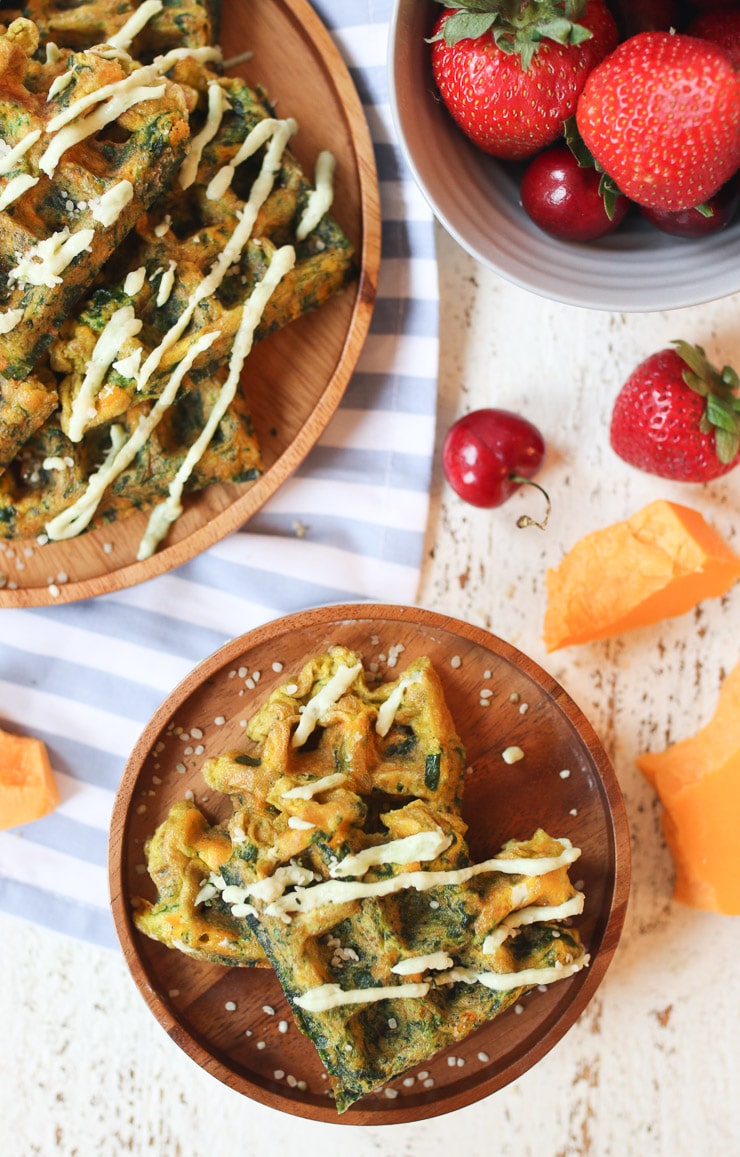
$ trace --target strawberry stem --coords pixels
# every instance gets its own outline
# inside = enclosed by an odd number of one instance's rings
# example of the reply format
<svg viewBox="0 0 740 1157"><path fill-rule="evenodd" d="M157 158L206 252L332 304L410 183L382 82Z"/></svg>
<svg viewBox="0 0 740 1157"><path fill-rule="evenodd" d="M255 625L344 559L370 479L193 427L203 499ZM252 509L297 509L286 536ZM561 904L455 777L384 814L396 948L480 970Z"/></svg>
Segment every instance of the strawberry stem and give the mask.
<svg viewBox="0 0 740 1157"><path fill-rule="evenodd" d="M586 0L436 0L441 6L455 10L445 20L442 28L428 42L443 40L448 47L463 39L476 39L490 32L498 48L507 55L519 55L523 71L527 71L542 42L549 40L564 45L578 45L591 38L593 32L576 21L585 12Z"/></svg>

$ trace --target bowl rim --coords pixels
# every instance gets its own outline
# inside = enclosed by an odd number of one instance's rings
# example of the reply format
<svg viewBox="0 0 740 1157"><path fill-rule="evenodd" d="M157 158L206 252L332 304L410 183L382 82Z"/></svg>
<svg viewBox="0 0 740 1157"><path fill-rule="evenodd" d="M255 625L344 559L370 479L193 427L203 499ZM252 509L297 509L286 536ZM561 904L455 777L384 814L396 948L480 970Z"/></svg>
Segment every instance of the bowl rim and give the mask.
<svg viewBox="0 0 740 1157"><path fill-rule="evenodd" d="M116 931L127 966L138 989L160 1025L191 1059L226 1085L267 1106L308 1119L344 1125L395 1124L434 1117L480 1101L523 1075L558 1043L588 1005L605 976L622 934L629 896L631 868L630 838L626 809L618 779L600 739L582 711L557 680L517 648L487 630L445 614L417 606L368 602L327 604L282 616L233 638L197 664L168 695L145 726L129 758L114 801L110 830L108 866L111 907ZM303 1104L280 1095L241 1074L179 1021L151 983L147 968L140 955L125 884L127 830L138 776L154 743L192 693L222 670L230 668L237 657L265 643L272 643L310 623L312 627L361 621L384 623L415 623L457 636L492 652L526 672L564 715L588 752L606 801L614 869L611 896L601 938L582 981L569 1002L551 1020L544 1033L517 1056L472 1086L424 1105L404 1109L398 1100L394 1109L363 1110L361 1101L338 1118L332 1102L326 1108Z"/></svg>

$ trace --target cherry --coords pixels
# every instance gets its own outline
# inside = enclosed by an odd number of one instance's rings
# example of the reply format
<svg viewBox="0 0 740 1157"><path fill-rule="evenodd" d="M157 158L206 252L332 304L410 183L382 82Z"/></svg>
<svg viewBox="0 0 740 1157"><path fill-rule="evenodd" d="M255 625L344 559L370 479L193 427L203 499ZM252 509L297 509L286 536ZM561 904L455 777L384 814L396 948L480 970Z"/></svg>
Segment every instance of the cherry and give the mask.
<svg viewBox="0 0 740 1157"><path fill-rule="evenodd" d="M487 408L471 412L458 419L449 429L445 438L442 455L444 472L451 486L461 498L473 505L486 508L502 505L523 483L528 482L540 467L545 453L545 444L541 434L533 424L515 413L501 409ZM525 517L521 525L533 521Z"/></svg>
<svg viewBox="0 0 740 1157"><path fill-rule="evenodd" d="M580 166L567 144L560 143L535 156L525 170L520 189L520 198L524 210L540 229L559 240L581 242L594 240L615 230L623 220L629 205L628 199L618 193L611 220L607 214L599 188L601 175L594 167Z"/></svg>
<svg viewBox="0 0 740 1157"><path fill-rule="evenodd" d="M641 215L654 226L664 232L681 238L699 238L718 232L726 227L732 219L737 209L740 193L737 183L733 180L726 184L705 203L713 212L707 217L696 208L692 208L675 212L669 212L644 206L640 207Z"/></svg>

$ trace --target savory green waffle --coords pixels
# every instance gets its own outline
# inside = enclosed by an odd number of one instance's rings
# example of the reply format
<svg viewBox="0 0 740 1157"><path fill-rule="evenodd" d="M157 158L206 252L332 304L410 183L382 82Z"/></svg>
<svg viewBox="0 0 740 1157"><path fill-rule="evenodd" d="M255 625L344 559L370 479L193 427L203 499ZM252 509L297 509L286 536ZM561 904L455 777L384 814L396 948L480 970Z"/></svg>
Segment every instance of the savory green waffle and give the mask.
<svg viewBox="0 0 740 1157"><path fill-rule="evenodd" d="M26 323L26 313L7 328L0 365L6 377L0 397L0 495L0 537L65 537L157 502L158 529L147 532L139 557L151 552L181 508L179 494L217 482L241 482L257 477L262 465L238 379L243 358L253 343L336 294L354 273L351 245L330 217L287 146L297 123L276 118L263 93L207 68L210 50L176 47L166 59L168 80L161 80L162 60L138 70L124 53L97 48L55 62L54 80L33 73L36 88L67 108L77 91L78 73L87 58L127 69L174 90L189 120L190 150L180 169L160 184L159 196L120 242L82 288L89 294L70 312L71 289L56 287L55 335L46 358L39 358L53 334ZM133 453L112 454L122 432L130 439L142 415L153 423L149 440ZM209 414L217 434L200 437ZM20 19L7 36L33 27ZM48 460L65 463L65 470L45 468ZM9 318L24 303L9 300ZM39 165L31 148L22 161ZM84 211L73 197L68 203L79 216ZM27 43L24 58L29 62L33 43ZM63 171L65 152L54 172ZM43 286L41 297L55 297Z"/></svg>
<svg viewBox="0 0 740 1157"><path fill-rule="evenodd" d="M135 0L116 0L114 5L105 0L56 0L29 0L24 4L0 4L0 18L7 23L18 17L25 17L37 24L44 44L50 41L58 47L79 51L111 40L128 50L135 59L148 62L155 56L176 47L198 47L215 44L218 39L218 0Z"/></svg>
<svg viewBox="0 0 740 1157"><path fill-rule="evenodd" d="M277 973L299 1026L314 1043L329 1074L339 1111L473 1031L536 985L569 976L588 962L577 934L561 922L581 911L583 898L568 879L568 867L580 853L565 839L555 840L538 830L529 841L509 841L494 859L471 865L460 810L465 754L430 661L417 659L397 681L368 687L359 656L338 646L308 662L294 679L278 687L246 726L249 749L207 761L202 772L209 787L232 797L233 817L224 825L234 850L218 869L201 877L201 899L248 925Z"/></svg>
<svg viewBox="0 0 740 1157"><path fill-rule="evenodd" d="M232 846L227 833L221 828L210 826L194 804L184 801L173 806L167 818L146 846L147 867L158 892L157 904L140 899L134 914L135 927L151 938L203 961L225 965L267 967L267 961L259 944L244 920L233 915L230 907L221 901L214 888L207 884L209 873L218 871L231 854Z"/></svg>
<svg viewBox="0 0 740 1157"><path fill-rule="evenodd" d="M58 62L43 67L31 61L38 44L38 32L30 22L19 19L0 38L0 200L2 233L0 239L0 373L8 379L25 380L108 258L173 175L184 158L190 134L184 92L152 66L148 73L137 70L129 57L92 50L67 57L62 73ZM27 84L32 71L34 90Z"/></svg>
<svg viewBox="0 0 740 1157"><path fill-rule="evenodd" d="M152 403L143 401L131 406L117 422L95 428L78 445L71 442L60 426L56 414L25 443L0 479L0 538L25 538L43 535L49 521L60 516L86 497L91 476L152 410ZM106 488L91 520L93 526L108 524L166 498L170 486L193 441L219 397L226 371L222 370L194 385L168 409L131 463ZM195 492L215 483L249 481L261 475L262 463L247 404L239 392L216 427L215 435L187 480L186 492Z"/></svg>

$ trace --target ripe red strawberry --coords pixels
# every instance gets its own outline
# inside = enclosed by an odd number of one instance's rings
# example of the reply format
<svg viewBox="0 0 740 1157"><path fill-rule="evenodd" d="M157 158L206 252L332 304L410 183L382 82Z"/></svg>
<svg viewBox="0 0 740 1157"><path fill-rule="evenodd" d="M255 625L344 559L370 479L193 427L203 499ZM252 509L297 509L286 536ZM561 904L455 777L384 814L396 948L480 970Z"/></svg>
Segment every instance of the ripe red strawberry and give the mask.
<svg viewBox="0 0 740 1157"><path fill-rule="evenodd" d="M725 53L710 42L687 36L661 32L645 32L626 41L590 73L578 102L577 117L578 130L597 162L628 198L653 208L674 211L694 207L713 195L740 166L740 78Z"/></svg>
<svg viewBox="0 0 740 1157"><path fill-rule="evenodd" d="M701 348L678 340L674 349L664 349L650 356L635 369L618 394L612 414L610 436L611 446L621 458L639 469L665 478L690 482L705 482L723 475L740 463L740 397L737 374L728 366L719 372L708 362Z"/></svg>
<svg viewBox="0 0 740 1157"><path fill-rule="evenodd" d="M431 48L433 71L441 97L457 124L481 149L497 157L514 160L527 158L562 135L564 121L574 113L578 96L590 71L618 43L615 23L603 0L474 0L459 0L436 21Z"/></svg>

